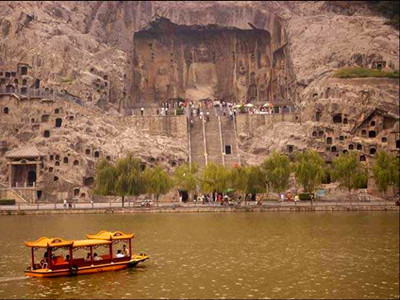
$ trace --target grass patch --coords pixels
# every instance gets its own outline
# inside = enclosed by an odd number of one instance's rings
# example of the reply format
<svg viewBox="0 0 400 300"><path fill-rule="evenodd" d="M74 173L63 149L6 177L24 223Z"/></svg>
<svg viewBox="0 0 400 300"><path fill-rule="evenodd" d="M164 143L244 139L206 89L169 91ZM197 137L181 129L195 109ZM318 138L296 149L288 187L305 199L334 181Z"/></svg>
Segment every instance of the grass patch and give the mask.
<svg viewBox="0 0 400 300"><path fill-rule="evenodd" d="M72 83L74 80L74 78L73 78L65 77L67 78L62 78L61 81L63 83Z"/></svg>
<svg viewBox="0 0 400 300"><path fill-rule="evenodd" d="M374 69L362 68L343 68L338 70L334 73L333 77L342 78L350 78L371 77L378 77L395 78L399 78L399 72L397 71L391 72L387 72Z"/></svg>

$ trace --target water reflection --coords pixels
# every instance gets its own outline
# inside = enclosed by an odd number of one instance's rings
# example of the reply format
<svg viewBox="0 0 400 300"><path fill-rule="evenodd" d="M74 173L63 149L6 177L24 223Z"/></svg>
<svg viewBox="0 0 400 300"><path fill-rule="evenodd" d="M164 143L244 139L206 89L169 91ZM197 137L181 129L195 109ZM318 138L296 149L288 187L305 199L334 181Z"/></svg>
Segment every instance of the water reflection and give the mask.
<svg viewBox="0 0 400 300"><path fill-rule="evenodd" d="M0 277L0 298L228 298L398 298L399 251L398 246L398 212L325 212L321 213L237 213L102 215L30 216L5 216L0 219L1 234L0 267L3 273ZM102 229L132 231L136 233L133 245L134 251L150 253L151 257L144 265L134 269L67 278L45 279L31 278L25 280L21 273L29 263L29 250L23 245L23 241L36 239L41 236L57 236L80 239L87 233L95 233Z"/></svg>

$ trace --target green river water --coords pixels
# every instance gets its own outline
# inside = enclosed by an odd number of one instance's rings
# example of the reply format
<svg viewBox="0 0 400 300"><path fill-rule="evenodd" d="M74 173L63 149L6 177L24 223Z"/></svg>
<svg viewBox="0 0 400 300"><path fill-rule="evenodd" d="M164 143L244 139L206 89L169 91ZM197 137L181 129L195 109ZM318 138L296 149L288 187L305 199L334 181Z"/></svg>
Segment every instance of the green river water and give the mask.
<svg viewBox="0 0 400 300"><path fill-rule="evenodd" d="M357 298L399 298L399 212L295 212L269 213L174 213L94 215L0 216L0 298ZM42 236L57 236L69 239L84 239L86 233L95 233L103 229L134 232L133 248L136 253L147 252L152 258L136 268L119 271L52 279L26 278L23 272L30 263L30 250L23 245L25 240L35 240Z"/></svg>

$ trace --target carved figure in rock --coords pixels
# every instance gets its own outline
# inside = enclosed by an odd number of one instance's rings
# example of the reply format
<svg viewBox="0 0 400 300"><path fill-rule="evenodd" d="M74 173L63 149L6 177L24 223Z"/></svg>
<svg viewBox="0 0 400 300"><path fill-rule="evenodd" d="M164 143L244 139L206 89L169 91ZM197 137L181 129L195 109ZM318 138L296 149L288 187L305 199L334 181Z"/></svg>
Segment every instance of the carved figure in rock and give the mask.
<svg viewBox="0 0 400 300"><path fill-rule="evenodd" d="M186 89L185 93L187 98L193 101L197 101L206 98L215 99L217 91L218 85L218 79L217 75L216 66L212 61L211 63L209 56L208 49L205 44L201 44L196 51L195 62L190 65L188 73L188 77Z"/></svg>
<svg viewBox="0 0 400 300"><path fill-rule="evenodd" d="M268 101L269 97L268 93L271 81L271 70L267 56L262 56L261 59L261 65L257 72L256 77L257 84L258 88L258 101Z"/></svg>
<svg viewBox="0 0 400 300"><path fill-rule="evenodd" d="M167 99L173 99L177 98L178 94L177 87L179 84L178 66L175 62L170 65L170 69L171 71L169 75L169 82L167 86Z"/></svg>
<svg viewBox="0 0 400 300"><path fill-rule="evenodd" d="M251 72L250 75L249 85L247 98L249 102L257 101L257 87L256 83L255 74L254 72Z"/></svg>
<svg viewBox="0 0 400 300"><path fill-rule="evenodd" d="M165 64L161 64L158 69L157 74L155 78L155 84L154 88L156 101L161 102L159 101L164 101L167 99L167 95L169 82L169 77L167 73L167 68Z"/></svg>
<svg viewBox="0 0 400 300"><path fill-rule="evenodd" d="M140 78L139 83L139 87L143 94L144 93L147 91L148 85L148 72L143 62L140 62L139 65L139 72Z"/></svg>
<svg viewBox="0 0 400 300"><path fill-rule="evenodd" d="M243 60L240 60L239 63L235 86L236 88L236 98L237 102L242 103L246 103L246 99L248 87L248 82L247 69Z"/></svg>

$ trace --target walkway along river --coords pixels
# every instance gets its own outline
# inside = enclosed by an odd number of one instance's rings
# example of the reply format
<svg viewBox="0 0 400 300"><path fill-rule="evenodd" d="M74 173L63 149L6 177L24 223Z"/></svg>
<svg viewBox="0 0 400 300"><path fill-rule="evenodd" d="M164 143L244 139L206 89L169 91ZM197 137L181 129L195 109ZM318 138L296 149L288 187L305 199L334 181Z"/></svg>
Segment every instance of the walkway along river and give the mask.
<svg viewBox="0 0 400 300"><path fill-rule="evenodd" d="M397 211L323 211L310 213L300 212L248 213L144 214L72 214L25 216L0 216L0 267L2 271L0 278L0 298L158 298L162 297L177 298L389 298L399 297L399 216ZM22 243L27 240L33 240L41 236L58 236L66 238L83 238L85 233L93 233L102 229L132 231L136 234L133 244L134 252L147 252L151 257L144 266L129 270L47 280L23 277L23 270L30 264L30 250Z"/></svg>
<svg viewBox="0 0 400 300"><path fill-rule="evenodd" d="M214 204L173 203L162 203L148 207L141 206L140 203L126 203L124 208L121 207L121 202L107 203L74 203L71 208L65 208L61 203L33 205L0 205L0 215L41 214L102 213L138 213L161 212L237 212L254 211L258 212L269 211L359 211L399 210L394 201L344 202L315 202L312 206L310 202L301 202L297 203L291 202L265 201L260 205L250 202L245 205L226 205L222 206L216 203Z"/></svg>

